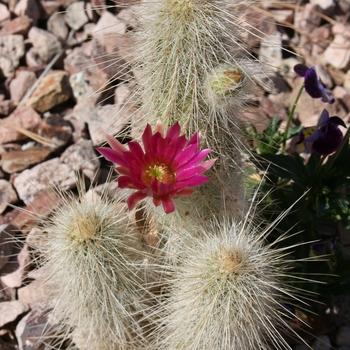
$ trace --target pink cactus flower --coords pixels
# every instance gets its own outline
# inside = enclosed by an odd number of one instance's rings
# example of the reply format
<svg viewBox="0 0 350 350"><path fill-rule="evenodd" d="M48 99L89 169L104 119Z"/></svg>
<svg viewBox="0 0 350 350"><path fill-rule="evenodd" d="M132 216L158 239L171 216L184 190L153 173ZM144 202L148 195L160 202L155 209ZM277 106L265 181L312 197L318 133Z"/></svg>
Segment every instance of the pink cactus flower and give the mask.
<svg viewBox="0 0 350 350"><path fill-rule="evenodd" d="M203 173L214 164L215 158L202 162L205 157L210 153L211 149L198 150L200 143L200 136L197 131L188 141L184 135L180 135L181 128L179 124L175 123L164 136L163 124L158 123L154 135L149 124L145 128L142 137L143 149L139 142L133 141L127 143L129 150L110 135L105 136L111 148L103 147L97 149L106 159L116 164L116 169L120 175L118 179L118 187L123 188L128 188L137 190L128 198L127 203L130 210L134 208L138 202L148 197L153 197L153 203L157 206L162 205L167 214L175 211L174 199L180 196L187 196L194 192L192 188L200 185L210 180Z"/></svg>

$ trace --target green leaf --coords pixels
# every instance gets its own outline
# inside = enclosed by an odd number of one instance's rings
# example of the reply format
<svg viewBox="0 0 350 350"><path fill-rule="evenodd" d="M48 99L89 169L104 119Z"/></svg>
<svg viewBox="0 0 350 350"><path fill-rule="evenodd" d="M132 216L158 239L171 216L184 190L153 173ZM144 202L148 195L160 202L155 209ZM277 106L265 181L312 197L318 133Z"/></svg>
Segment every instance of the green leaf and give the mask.
<svg viewBox="0 0 350 350"><path fill-rule="evenodd" d="M329 201L328 197L324 196L323 194L319 194L316 198L316 208L317 216L319 217L323 216L328 213L328 212L330 208Z"/></svg>

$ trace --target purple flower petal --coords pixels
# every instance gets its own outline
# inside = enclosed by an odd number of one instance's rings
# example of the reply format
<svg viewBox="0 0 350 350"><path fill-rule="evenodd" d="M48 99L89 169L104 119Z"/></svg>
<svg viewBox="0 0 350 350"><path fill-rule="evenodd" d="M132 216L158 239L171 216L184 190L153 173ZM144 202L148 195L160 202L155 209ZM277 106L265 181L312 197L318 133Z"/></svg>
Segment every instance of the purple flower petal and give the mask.
<svg viewBox="0 0 350 350"><path fill-rule="evenodd" d="M337 126L333 125L329 125L328 128L327 133L323 134L322 135L319 139L315 140L312 145L312 151L318 154L323 156L328 155L334 152L338 149L341 144L343 139L343 135L341 131Z"/></svg>
<svg viewBox="0 0 350 350"><path fill-rule="evenodd" d="M304 78L305 74L309 68L306 65L302 64L298 64L294 66L294 70L297 75Z"/></svg>
<svg viewBox="0 0 350 350"><path fill-rule="evenodd" d="M311 97L316 98L320 98L322 97L322 93L320 89L318 79L315 68L313 67L312 67L306 71L305 76L305 89L306 91Z"/></svg>

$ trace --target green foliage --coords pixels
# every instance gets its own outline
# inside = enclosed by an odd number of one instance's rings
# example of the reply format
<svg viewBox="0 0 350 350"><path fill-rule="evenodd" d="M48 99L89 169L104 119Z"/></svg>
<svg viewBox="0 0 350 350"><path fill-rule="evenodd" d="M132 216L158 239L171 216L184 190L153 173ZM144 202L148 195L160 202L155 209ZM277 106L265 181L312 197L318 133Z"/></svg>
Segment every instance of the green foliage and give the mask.
<svg viewBox="0 0 350 350"><path fill-rule="evenodd" d="M273 221L283 212L293 206L292 210L279 224L269 237L271 242L287 231L290 237L280 242L284 247L293 246L293 255L297 259L305 259L305 263L294 266L295 272L303 276L315 274L312 278L318 280L320 284L313 284L301 283L300 287L316 292L320 295L319 299L326 303L330 294L350 294L349 282L350 270L345 268L348 264L345 259L350 257L338 239L339 227L350 228L350 152L349 138L350 131L345 135L342 145L336 152L328 157L322 157L314 153L306 160L298 154L283 154L282 147L283 134L279 130L280 123L275 116L260 136L255 130L249 134L255 138L251 145L253 152L252 160L259 171L265 175L260 186L261 193L265 195L261 205L263 216L269 222ZM322 261L315 262L308 258L315 255L320 256ZM297 132L295 128L289 130L287 139ZM307 244L300 245L301 241Z"/></svg>

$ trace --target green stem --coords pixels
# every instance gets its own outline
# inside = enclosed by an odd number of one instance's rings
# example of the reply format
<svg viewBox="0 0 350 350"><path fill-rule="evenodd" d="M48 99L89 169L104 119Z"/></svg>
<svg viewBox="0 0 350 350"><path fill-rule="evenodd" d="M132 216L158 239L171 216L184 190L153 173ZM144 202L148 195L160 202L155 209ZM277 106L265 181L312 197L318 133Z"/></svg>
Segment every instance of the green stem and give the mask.
<svg viewBox="0 0 350 350"><path fill-rule="evenodd" d="M293 116L298 102L302 93L304 88L304 84L303 84L300 89L297 96L295 101L289 114L288 117L286 128L283 135L282 146L282 154L286 153L285 152L288 133Z"/></svg>

